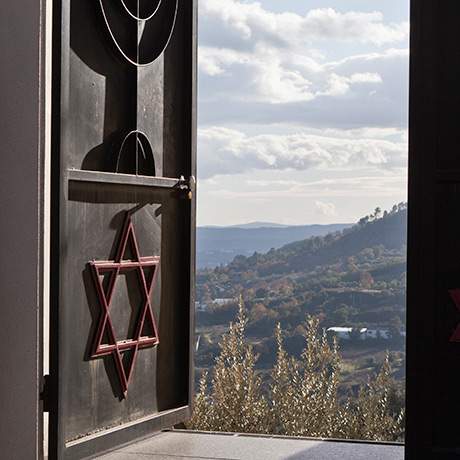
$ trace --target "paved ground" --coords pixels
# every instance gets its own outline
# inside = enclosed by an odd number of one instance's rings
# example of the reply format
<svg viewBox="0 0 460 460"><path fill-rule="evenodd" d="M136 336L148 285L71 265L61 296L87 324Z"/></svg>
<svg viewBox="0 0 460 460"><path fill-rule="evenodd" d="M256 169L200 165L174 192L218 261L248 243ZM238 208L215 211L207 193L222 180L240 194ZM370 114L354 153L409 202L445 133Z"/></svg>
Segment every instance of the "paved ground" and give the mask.
<svg viewBox="0 0 460 460"><path fill-rule="evenodd" d="M400 446L356 443L334 442L274 437L267 437L240 435L211 434L175 431L161 433L145 440L98 458L102 460L208 460L301 460L404 460L404 447Z"/></svg>

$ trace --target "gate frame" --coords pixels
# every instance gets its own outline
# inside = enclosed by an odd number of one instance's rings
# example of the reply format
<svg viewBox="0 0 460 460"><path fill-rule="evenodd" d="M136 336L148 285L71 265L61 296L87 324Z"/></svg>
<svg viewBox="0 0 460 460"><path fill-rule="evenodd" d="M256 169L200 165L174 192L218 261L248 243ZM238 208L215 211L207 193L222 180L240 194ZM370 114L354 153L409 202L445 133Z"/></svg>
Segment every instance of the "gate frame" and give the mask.
<svg viewBox="0 0 460 460"><path fill-rule="evenodd" d="M50 0L29 1L25 0L16 0L12 2L2 2L0 8L0 28L2 35L0 42L0 52L3 64L0 79L2 102L0 109L0 122L2 133L0 179L1 187L0 212L1 220L0 237L2 253L0 259L0 291L2 298L2 310L1 314L2 334L0 383L2 414L0 421L0 444L4 458L18 458L37 459L43 457L43 409L41 394L44 385L43 372L43 270L44 256L45 156L46 118L45 114L46 70L46 54L47 8Z"/></svg>

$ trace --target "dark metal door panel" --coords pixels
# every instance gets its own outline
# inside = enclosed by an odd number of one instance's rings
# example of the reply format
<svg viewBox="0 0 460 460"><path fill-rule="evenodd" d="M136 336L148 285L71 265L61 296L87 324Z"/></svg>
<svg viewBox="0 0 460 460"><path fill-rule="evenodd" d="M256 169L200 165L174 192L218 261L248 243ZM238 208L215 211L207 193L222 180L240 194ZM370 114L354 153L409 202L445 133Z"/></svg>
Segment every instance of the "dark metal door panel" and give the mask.
<svg viewBox="0 0 460 460"><path fill-rule="evenodd" d="M195 90L196 4L187 0L116 2L101 0L64 0L55 9L54 36L60 38L54 42L53 139L52 295L51 380L55 391L51 406L50 455L59 458L85 458L184 420L189 415L192 390L192 365L195 214Z"/></svg>
<svg viewBox="0 0 460 460"><path fill-rule="evenodd" d="M460 409L460 394L458 390L460 349L460 243L459 235L460 177L458 147L459 136L458 123L460 93L458 85L460 43L457 39L460 14L460 3L453 0L442 2L415 0L411 2L411 55L409 173L409 197L408 232L407 387L406 458L411 460L459 458L458 416Z"/></svg>

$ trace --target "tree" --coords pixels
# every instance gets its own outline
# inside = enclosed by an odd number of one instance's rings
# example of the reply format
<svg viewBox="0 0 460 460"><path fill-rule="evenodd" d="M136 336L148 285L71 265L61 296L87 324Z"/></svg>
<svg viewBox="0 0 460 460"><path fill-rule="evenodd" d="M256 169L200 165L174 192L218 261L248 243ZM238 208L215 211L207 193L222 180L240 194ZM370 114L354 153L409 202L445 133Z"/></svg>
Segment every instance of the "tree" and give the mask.
<svg viewBox="0 0 460 460"><path fill-rule="evenodd" d="M370 216L366 216L362 218L361 218L358 223L360 226L364 226L369 222L370 218Z"/></svg>
<svg viewBox="0 0 460 460"><path fill-rule="evenodd" d="M274 317L273 312L269 309L263 304L259 302L255 304L252 308L250 312L250 319L253 321L259 321L265 318Z"/></svg>
<svg viewBox="0 0 460 460"><path fill-rule="evenodd" d="M295 360L289 357L284 348L282 336L282 332L280 324L278 322L275 332L275 337L277 345L277 359L272 372L272 376L273 382L271 386L271 426L273 433L283 435L293 430L292 421L292 417L290 413L292 401L295 397L293 384L291 377L296 364Z"/></svg>
<svg viewBox="0 0 460 460"><path fill-rule="evenodd" d="M330 318L330 322L332 322L334 326L346 326L350 318L350 308L345 304L341 304L339 308L338 308L331 314Z"/></svg>
<svg viewBox="0 0 460 460"><path fill-rule="evenodd" d="M325 332L319 333L319 319L308 317L307 321L306 334L306 346L299 361L288 357L284 349L281 330L279 324L275 333L278 347L277 360L272 374L271 397L271 408L274 431L279 434L295 436L336 437L343 435L346 424L346 419L338 401L338 394L340 359L336 342L329 346Z"/></svg>
<svg viewBox="0 0 460 460"><path fill-rule="evenodd" d="M402 322L399 316L395 315L390 319L389 324L389 333L391 338L394 339L400 339L401 337Z"/></svg>
<svg viewBox="0 0 460 460"><path fill-rule="evenodd" d="M372 275L367 271L364 271L360 273L360 286L365 289L369 289L373 286L374 282Z"/></svg>
<svg viewBox="0 0 460 460"><path fill-rule="evenodd" d="M267 288L265 287L261 287L256 290L255 295L256 298L263 298L267 297L269 292Z"/></svg>
<svg viewBox="0 0 460 460"><path fill-rule="evenodd" d="M199 427L200 430L207 431L211 431L214 426L214 415L212 412L212 408L209 397L207 393L207 382L208 374L205 370L200 378L199 389L195 396L194 403L194 409L192 417L188 424L191 427Z"/></svg>
<svg viewBox="0 0 460 460"><path fill-rule="evenodd" d="M255 366L257 358L252 348L245 339L245 329L247 322L246 311L242 299L240 298L238 315L236 323L231 323L228 333L223 336L220 345L220 354L216 360L211 385L211 394L207 396L206 385L206 376L204 376L200 385L200 390L195 398L195 412L189 424L190 428L229 432L262 433L267 431L268 405L261 393L261 379L256 375ZM201 422L202 417L206 422Z"/></svg>
<svg viewBox="0 0 460 460"><path fill-rule="evenodd" d="M340 378L341 359L336 341L329 343L324 331L320 332L318 318L307 317L305 332L305 348L299 360L288 355L284 347L281 328L279 323L275 330L277 358L265 398L262 393L261 382L255 371L256 357L245 336L247 320L244 305L240 298L239 311L236 323L230 325L229 332L223 336L211 383L210 389L207 384L207 375L203 374L195 400L193 416L187 426L192 429L249 433L270 433L297 436L330 437L385 441L401 440L403 434L404 418L403 399L393 380L389 357L387 356L378 375L360 390L357 398L342 400L338 397Z"/></svg>
<svg viewBox="0 0 460 460"><path fill-rule="evenodd" d="M347 404L349 408L348 413L349 417L347 430L350 438L357 439L383 441L386 440L401 440L403 435L404 425L404 409L400 409L398 413L393 413L393 407L391 398L394 393L395 385L391 375L391 368L388 353L380 370L375 379L370 380L366 386L361 388L356 402L349 401Z"/></svg>

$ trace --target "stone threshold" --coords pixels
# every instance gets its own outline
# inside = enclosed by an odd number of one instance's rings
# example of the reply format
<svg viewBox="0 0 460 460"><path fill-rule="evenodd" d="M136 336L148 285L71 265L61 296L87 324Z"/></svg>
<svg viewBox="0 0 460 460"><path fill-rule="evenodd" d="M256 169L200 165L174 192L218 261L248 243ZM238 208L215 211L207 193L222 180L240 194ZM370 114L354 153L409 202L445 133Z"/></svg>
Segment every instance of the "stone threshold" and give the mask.
<svg viewBox="0 0 460 460"><path fill-rule="evenodd" d="M196 460L326 460L404 460L404 445L395 443L382 443L358 441L330 440L263 435L207 432L198 432L182 430L173 430L162 432L99 457L100 460L179 460L183 459Z"/></svg>

